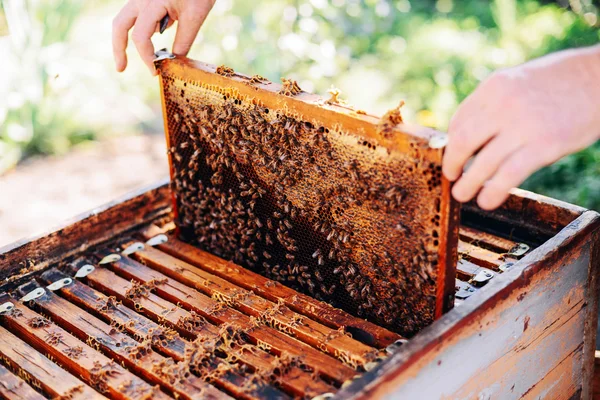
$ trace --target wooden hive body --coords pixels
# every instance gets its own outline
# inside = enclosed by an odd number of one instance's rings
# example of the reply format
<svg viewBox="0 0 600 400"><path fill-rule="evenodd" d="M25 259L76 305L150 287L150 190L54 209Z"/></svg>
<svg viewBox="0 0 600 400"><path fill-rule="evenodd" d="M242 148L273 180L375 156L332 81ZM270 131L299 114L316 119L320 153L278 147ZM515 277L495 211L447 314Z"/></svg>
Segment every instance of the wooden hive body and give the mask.
<svg viewBox="0 0 600 400"><path fill-rule="evenodd" d="M336 398L540 398L590 398L597 322L598 280L600 253L600 217L597 213L522 191L515 191L505 206L494 212L485 212L472 205L463 208L458 280L462 283L487 268L496 275L467 299L457 300L456 307L403 344L377 366L336 393ZM58 318L59 304L70 310L69 301L82 302L68 295L68 286L43 301L17 305L25 316L0 316L1 338L23 354L38 357L48 373L53 367L64 384L58 385L33 365L2 347L3 356L0 374L10 387L0 386L0 394L9 398L40 398L40 393L47 395L70 395L74 398L89 398L97 393L87 386L86 363L82 358L67 360L77 354L72 348L84 347L87 357L117 357L125 351L111 345L110 338L119 337L136 344L126 326L123 333L105 331L107 342L98 342L96 347L85 347L88 334L100 335L99 326L78 330L76 322L86 315L102 316L92 308L76 308L77 312ZM51 268L100 249L153 225L163 225L172 220L170 191L166 182L156 187L125 198L81 216L55 231L8 246L0 250L0 277L4 282L0 291L17 299L21 294L15 288L33 278L42 283L42 275L52 277ZM105 396L127 398L128 382L134 375L154 379L138 371L152 371L152 360L159 361L159 354L152 353L136 367L128 360L122 373L101 381L116 392L104 392ZM63 337L53 346L47 341L57 337L56 331L46 332L47 327L33 328L24 323L41 308L48 318L63 329ZM516 241L528 243L533 249L523 256L502 255ZM278 288L262 285L252 290L273 298L279 295ZM378 334L368 339L377 348L395 338ZM511 258L516 262L505 272L500 272L499 266ZM113 291L117 296L121 288L96 286L97 291ZM155 300L169 298L167 291L154 291ZM92 362L87 370L94 376L102 377ZM149 310L137 311L131 305L132 315L154 312L148 303ZM85 279L71 287L89 284ZM96 277L97 284L102 285L102 277ZM365 332L377 328L363 326Z"/></svg>

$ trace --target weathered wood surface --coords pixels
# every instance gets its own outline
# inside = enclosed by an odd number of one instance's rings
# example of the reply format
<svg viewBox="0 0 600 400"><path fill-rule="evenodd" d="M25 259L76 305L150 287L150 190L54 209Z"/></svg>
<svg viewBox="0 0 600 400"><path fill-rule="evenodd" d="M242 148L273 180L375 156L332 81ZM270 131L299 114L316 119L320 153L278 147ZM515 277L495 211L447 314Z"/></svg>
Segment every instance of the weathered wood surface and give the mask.
<svg viewBox="0 0 600 400"><path fill-rule="evenodd" d="M496 235L471 228L467 226L461 226L459 230L459 238L465 242L486 248L504 253L509 251L518 244L516 242Z"/></svg>
<svg viewBox="0 0 600 400"><path fill-rule="evenodd" d="M485 268L464 259L460 259L457 265L457 274L458 278L464 281L468 281L482 271L491 272L495 276L497 272L494 272L493 270Z"/></svg>
<svg viewBox="0 0 600 400"><path fill-rule="evenodd" d="M22 379L15 375L1 364L0 365L0 398L8 400L45 400L44 396L37 392Z"/></svg>
<svg viewBox="0 0 600 400"><path fill-rule="evenodd" d="M591 236L591 251L586 293L589 298L587 299L588 309L584 328L583 369L583 389L582 391L584 398L589 398L593 392L593 380L595 365L595 355L597 346L598 324L599 320L598 315L600 304L599 305L600 291L600 228L594 231Z"/></svg>
<svg viewBox="0 0 600 400"><path fill-rule="evenodd" d="M474 201L464 204L461 211L463 224L488 230L497 225L505 230L505 234L512 238L512 232L517 233L522 238L531 238L535 244L537 239L539 244L554 235L586 211L584 208L521 189L512 189L506 202L496 210L488 211L480 209Z"/></svg>
<svg viewBox="0 0 600 400"><path fill-rule="evenodd" d="M401 336L377 325L351 315L342 310L303 294L233 263L229 262L181 241L173 234L169 234L169 242L157 246L160 250L217 276L226 279L247 290L251 290L257 294L274 302L282 301L289 308L329 327L335 329L345 328L358 340L368 345L380 348L385 347L402 338ZM154 225L142 232L144 239L149 239L155 235L166 231Z"/></svg>
<svg viewBox="0 0 600 400"><path fill-rule="evenodd" d="M144 355L140 353L140 343L66 300L49 291L44 297L35 301L35 306L59 325L84 341L89 341L97 348L108 356L153 384L158 384L165 390L176 395L180 399L192 400L231 399L225 394L196 376L187 374L188 368L185 364L172 367L172 359L162 356L150 348L143 348ZM179 377L173 372L181 371ZM169 369L174 370L169 374Z"/></svg>
<svg viewBox="0 0 600 400"><path fill-rule="evenodd" d="M264 320L278 329L297 337L316 348L332 354L344 362L355 367L363 365L374 360L377 355L376 349L365 345L345 335L340 335L337 331L309 319L302 319L302 316L279 304L267 300L228 281L185 262L159 250L147 246L143 249L133 254L134 258L170 277L182 283L189 285L210 296L217 296L233 303L234 307L247 314ZM299 319L304 324L299 324Z"/></svg>
<svg viewBox="0 0 600 400"><path fill-rule="evenodd" d="M506 262L517 262L516 258L497 253L459 240L458 249L460 257L480 266L494 270L497 270L500 265Z"/></svg>
<svg viewBox="0 0 600 400"><path fill-rule="evenodd" d="M219 328L199 318L177 305L161 298L150 292L142 294L136 297L131 295L136 287L140 287L138 282L130 282L103 268L97 268L85 278L91 287L98 289L104 293L114 296L125 305L135 309L156 322L176 330L181 334L193 340L197 337L203 340L209 340L217 342L222 339ZM280 378L281 387L293 396L300 396L305 394L310 397L314 397L320 394L330 392L334 389L321 380L313 380L311 376L304 373L298 366L289 366ZM259 348L255 348L251 351L247 351L243 346L234 344L228 350L223 350L228 356L237 358L241 362L248 366L259 376L268 381L278 363L276 357ZM231 329L236 329L235 321L232 321Z"/></svg>
<svg viewBox="0 0 600 400"><path fill-rule="evenodd" d="M0 355L3 361L19 374L27 382L35 387L40 388L43 392L51 397L61 397L76 400L96 400L105 399L105 397L87 385L77 378L61 368L30 346L4 328L0 326Z"/></svg>
<svg viewBox="0 0 600 400"><path fill-rule="evenodd" d="M68 221L58 228L34 237L21 240L0 248L0 283L8 282L29 276L36 272L44 269L60 260L83 251L122 232L152 221L159 217L167 214L170 210L170 202L171 196L167 182L162 181L150 187L125 196L112 202L80 215Z"/></svg>
<svg viewBox="0 0 600 400"><path fill-rule="evenodd" d="M594 351L595 335L585 328L595 324L597 319L598 283L594 276L598 274L597 251L591 252L598 234L591 235L600 227L600 215L589 210L566 227L555 237L519 261L512 269L489 282L466 302L420 333L382 364L379 370L371 372L339 393L340 398L446 398L450 399L485 398L511 399L534 394L569 398L573 396L591 397L590 363L586 361ZM554 392L555 388L569 391L565 393Z"/></svg>
<svg viewBox="0 0 600 400"><path fill-rule="evenodd" d="M114 297L107 296L74 279L73 284L60 288L60 293L70 301L97 314L108 321L119 330L123 330L140 341L149 340L154 349L178 361L186 360L186 349L195 350L194 345L184 340L175 332L171 333L165 328L119 303ZM228 369L225 361L219 358L214 358L205 368L209 372L221 370L210 378L211 383L238 398L248 400L255 400L264 398L285 399L290 398L275 388L262 382L253 380L251 376L244 375L233 369ZM42 273L42 279L49 283L62 279L67 276L54 268Z"/></svg>
<svg viewBox="0 0 600 400"><path fill-rule="evenodd" d="M158 400L170 398L154 388L141 379L110 359L73 336L68 332L37 313L25 307L16 300L6 296L0 302L11 301L17 305L13 312L1 317L2 324L39 351L49 357L73 375L79 377L100 392L115 399L132 400L145 396L151 396Z"/></svg>
<svg viewBox="0 0 600 400"><path fill-rule="evenodd" d="M352 378L356 373L352 368L312 347L268 326L261 324L255 324L250 317L230 307L222 308L219 302L203 294L192 288L170 278L128 257L123 257L120 261L108 264L109 267L125 278L143 283L155 281L164 282L153 289L157 295L201 316L209 321L218 325L233 321L241 327L252 342L257 345L267 344L273 354L280 355L286 353L292 356L301 358L304 363L316 371L340 384ZM221 308L219 313L213 312Z"/></svg>

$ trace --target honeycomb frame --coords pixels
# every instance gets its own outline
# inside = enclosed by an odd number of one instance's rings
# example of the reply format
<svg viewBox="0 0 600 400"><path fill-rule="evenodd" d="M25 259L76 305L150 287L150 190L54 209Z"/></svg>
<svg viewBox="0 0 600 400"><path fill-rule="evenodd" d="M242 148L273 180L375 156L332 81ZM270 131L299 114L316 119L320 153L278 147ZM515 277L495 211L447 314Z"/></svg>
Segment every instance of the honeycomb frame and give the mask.
<svg viewBox="0 0 600 400"><path fill-rule="evenodd" d="M288 80L281 85L182 57L158 61L176 224L181 238L206 250L401 334L411 336L452 307L455 286L459 208L450 195L450 183L441 174L442 149L431 148L428 141L441 133L434 130L404 123L396 124L302 91Z"/></svg>

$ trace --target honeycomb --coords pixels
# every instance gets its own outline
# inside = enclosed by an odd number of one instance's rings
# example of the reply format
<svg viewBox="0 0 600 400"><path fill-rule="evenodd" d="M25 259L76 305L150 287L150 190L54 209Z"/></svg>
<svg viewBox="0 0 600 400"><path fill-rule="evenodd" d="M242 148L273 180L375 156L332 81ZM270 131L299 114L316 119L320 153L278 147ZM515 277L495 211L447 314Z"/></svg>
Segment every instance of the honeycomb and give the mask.
<svg viewBox="0 0 600 400"><path fill-rule="evenodd" d="M158 62L162 92L176 224L182 239L225 259L230 260L274 280L406 336L412 335L441 315L453 302L456 253L455 243L458 209L450 200L448 183L441 175L442 150L428 147L431 132L402 125L399 109L393 110L380 119L304 92L294 81L283 79L283 86L259 77L248 77L223 66L216 67L179 57Z"/></svg>

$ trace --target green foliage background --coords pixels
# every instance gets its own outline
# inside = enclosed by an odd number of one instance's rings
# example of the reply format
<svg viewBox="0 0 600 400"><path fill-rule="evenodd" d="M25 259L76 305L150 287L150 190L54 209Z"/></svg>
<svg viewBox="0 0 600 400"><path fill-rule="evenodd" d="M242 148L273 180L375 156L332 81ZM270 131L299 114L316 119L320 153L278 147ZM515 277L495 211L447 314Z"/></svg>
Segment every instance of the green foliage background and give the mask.
<svg viewBox="0 0 600 400"><path fill-rule="evenodd" d="M404 112L407 119L444 130L458 105L492 70L513 65L562 49L597 44L600 40L597 1L587 0L556 1L522 0L263 0L256 2L236 0L218 0L192 51L191 57L218 64L226 64L237 70L278 80L282 75L296 79L305 90L323 93L333 84L341 89L350 104L381 114L403 99L408 103ZM110 21L124 2L115 0L85 3L81 0L28 0L23 13L14 13L15 0L2 0L9 29L4 28L0 14L0 32L17 30L19 26L30 24L25 43L16 43L12 34L5 38L16 66L28 65L33 68L13 68L0 77L0 106L0 173L10 168L19 160L32 154L65 152L74 144L107 135L161 129L158 86L145 70L134 51L129 52L130 66L124 76L112 72L110 44ZM600 211L600 143L536 173L522 187ZM175 33L171 31L155 39L155 47L170 47ZM33 80L38 84L41 95L31 96L31 85L22 85ZM66 75L71 78L59 85L54 84ZM89 110L96 109L99 118Z"/></svg>

